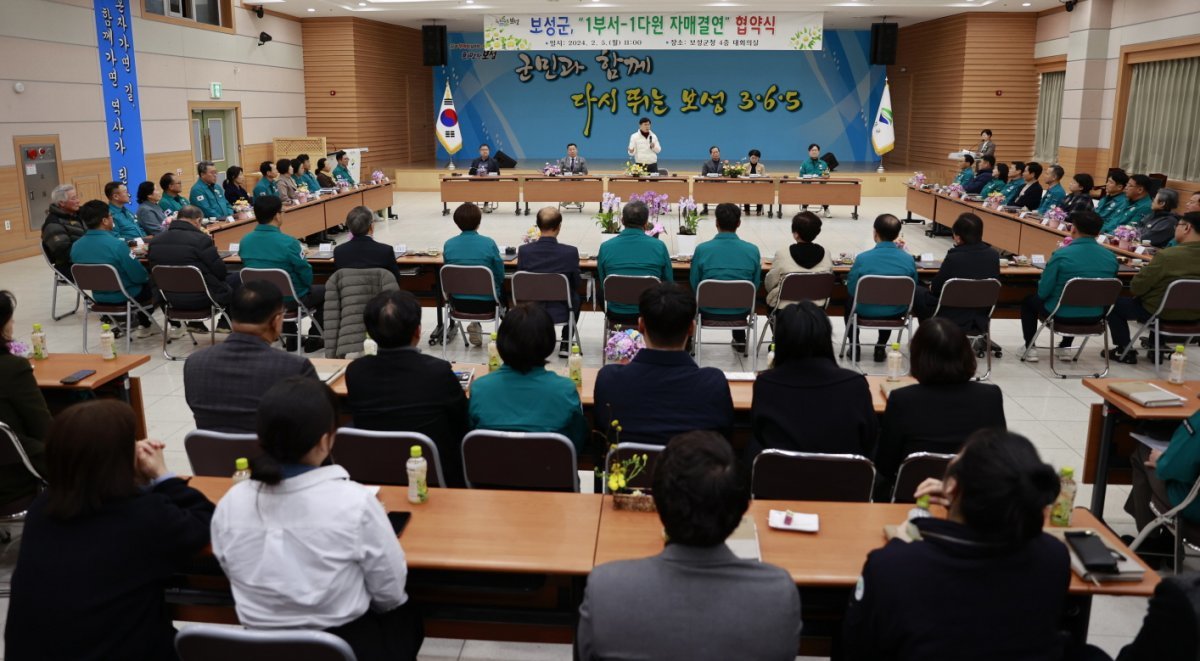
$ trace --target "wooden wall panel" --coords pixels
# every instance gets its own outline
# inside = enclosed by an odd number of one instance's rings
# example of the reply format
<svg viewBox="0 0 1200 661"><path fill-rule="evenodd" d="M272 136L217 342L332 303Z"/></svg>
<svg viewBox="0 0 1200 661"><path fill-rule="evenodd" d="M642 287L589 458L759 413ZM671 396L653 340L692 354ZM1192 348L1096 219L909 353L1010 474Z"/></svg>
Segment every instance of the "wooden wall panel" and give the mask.
<svg viewBox="0 0 1200 661"><path fill-rule="evenodd" d="M34 254L30 249L31 245L36 249L36 244L30 244L25 231L24 213L20 201L16 166L0 167L0 261L5 261ZM4 231L3 221L11 221L12 230Z"/></svg>
<svg viewBox="0 0 1200 661"><path fill-rule="evenodd" d="M305 52L307 134L327 137L329 150L350 147L368 147L360 166L363 171L431 160L434 155L432 69L421 64L421 33L413 29L354 18L340 19L306 19L302 23Z"/></svg>
<svg viewBox="0 0 1200 661"><path fill-rule="evenodd" d="M148 154L146 158L146 171L147 179L157 184L163 175L168 172L174 173L183 181L185 195L197 178L193 153L189 150L178 151Z"/></svg>
<svg viewBox="0 0 1200 661"><path fill-rule="evenodd" d="M978 144L980 129L992 128L999 148L997 154L1003 160L1025 158L1033 149L1037 99L1037 77L1033 57L1036 14L985 14L956 15L900 28L896 64L887 68L896 112L896 148L884 158L887 167L898 169L924 169L938 173L951 167L947 153Z"/></svg>

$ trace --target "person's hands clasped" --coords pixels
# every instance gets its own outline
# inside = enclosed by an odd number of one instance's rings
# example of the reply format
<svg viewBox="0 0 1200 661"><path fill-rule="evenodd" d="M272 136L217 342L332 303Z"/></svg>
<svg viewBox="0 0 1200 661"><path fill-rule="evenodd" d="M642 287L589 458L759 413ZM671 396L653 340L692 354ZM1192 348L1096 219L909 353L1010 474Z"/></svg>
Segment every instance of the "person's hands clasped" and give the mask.
<svg viewBox="0 0 1200 661"><path fill-rule="evenodd" d="M914 498L919 498L926 495L930 496L930 502L933 504L949 507L949 501L946 497L945 494L943 481L935 478L927 478L919 484L914 494Z"/></svg>
<svg viewBox="0 0 1200 661"><path fill-rule="evenodd" d="M135 467L139 475L148 483L153 481L168 473L165 462L164 452L165 444L160 441L147 439L137 441L135 447Z"/></svg>

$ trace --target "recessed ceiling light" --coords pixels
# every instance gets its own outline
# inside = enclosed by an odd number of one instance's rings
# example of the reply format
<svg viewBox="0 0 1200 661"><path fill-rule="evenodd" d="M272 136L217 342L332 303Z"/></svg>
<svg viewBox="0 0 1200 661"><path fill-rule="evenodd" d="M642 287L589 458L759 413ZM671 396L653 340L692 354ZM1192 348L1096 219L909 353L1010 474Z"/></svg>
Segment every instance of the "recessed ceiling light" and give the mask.
<svg viewBox="0 0 1200 661"><path fill-rule="evenodd" d="M316 10L315 8L311 8L311 7L306 10L309 12L315 12Z"/></svg>
<svg viewBox="0 0 1200 661"><path fill-rule="evenodd" d="M1030 7L1032 3L1030 2L1025 2L1021 4L1024 7Z"/></svg>

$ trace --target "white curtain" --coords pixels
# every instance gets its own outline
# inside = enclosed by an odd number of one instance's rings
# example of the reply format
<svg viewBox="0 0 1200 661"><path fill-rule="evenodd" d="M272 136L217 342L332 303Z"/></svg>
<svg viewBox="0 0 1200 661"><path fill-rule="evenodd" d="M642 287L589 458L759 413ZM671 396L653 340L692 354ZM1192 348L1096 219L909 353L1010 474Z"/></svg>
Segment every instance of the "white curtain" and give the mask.
<svg viewBox="0 0 1200 661"><path fill-rule="evenodd" d="M1057 163L1062 112L1062 101L1065 82L1065 72L1047 72L1040 75L1039 92L1035 138L1035 160L1043 164Z"/></svg>
<svg viewBox="0 0 1200 661"><path fill-rule="evenodd" d="M1131 173L1162 173L1173 179L1200 181L1200 57L1133 64L1128 107L1121 151L1120 167Z"/></svg>

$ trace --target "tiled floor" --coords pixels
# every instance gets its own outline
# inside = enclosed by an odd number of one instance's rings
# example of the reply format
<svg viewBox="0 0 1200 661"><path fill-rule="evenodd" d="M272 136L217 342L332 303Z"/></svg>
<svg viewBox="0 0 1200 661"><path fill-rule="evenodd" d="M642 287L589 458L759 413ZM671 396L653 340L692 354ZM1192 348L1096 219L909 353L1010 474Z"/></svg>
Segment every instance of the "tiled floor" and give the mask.
<svg viewBox="0 0 1200 661"><path fill-rule="evenodd" d="M1012 429L1029 437L1049 464L1081 468L1089 405L1099 400L1074 380L1051 379L1047 360L1035 365L1018 362L1015 352L1020 343L1020 327L1016 320L1000 320L994 324L994 341L1006 348L1002 359L994 361L991 380L1005 391L1005 413ZM150 436L166 442L169 468L186 473L189 468L183 449L183 436L195 426L183 395L182 363L163 360L157 337L134 341L134 352L151 354L152 362L134 372L142 379ZM16 326L18 338L27 340L32 322L43 322L51 351L79 352L81 315L51 322L49 297L50 273L41 257L0 264L0 288L13 292L17 297ZM438 247L457 231L449 217L441 216L437 195L432 193L397 193L395 211L401 218L376 224L376 238L384 242L405 244L411 249ZM871 222L877 213L903 213L903 198L867 198L860 210L860 221L850 220L848 208L834 208L835 218L826 221L818 242L834 253L860 251L871 247ZM474 641L429 640L421 659L570 659L570 647L560 645L521 645ZM1090 640L1113 653L1138 631L1145 608L1145 600L1132 598L1099 598L1094 604ZM763 217L745 218L740 234L769 254L790 242L790 221ZM508 208L485 216L481 231L503 245L518 245L534 217L517 217ZM567 212L561 240L595 254L601 239L589 216L597 210L590 204L586 214ZM585 364L598 366L601 325L598 314L585 314L581 326ZM1133 531L1132 520L1121 509L1129 488L1112 485L1107 501L1105 517L1120 533ZM749 362L722 346L704 346L699 361L731 371L750 370ZM911 252L944 254L950 240L926 238L921 225L907 225L903 233ZM464 349L460 340L448 346L449 358L481 362L486 360L482 348ZM1113 376L1149 377L1153 371L1143 364L1136 367L1113 365ZM1098 349L1089 346L1078 367L1093 366L1099 362ZM0 556L0 569L10 572L15 556L15 548ZM710 238L715 230L712 218L703 220L700 239ZM1082 484L1076 502L1089 503L1092 488ZM434 327L434 311L425 309L425 334ZM1189 364L1190 378L1200 378L1200 365ZM186 340L172 346L175 353L187 353ZM841 340L841 322L835 322L836 342ZM565 360L554 358L552 366L565 369ZM60 303L70 305L66 291L60 291ZM424 350L440 353L442 348L423 345ZM91 350L96 350L94 331Z"/></svg>

